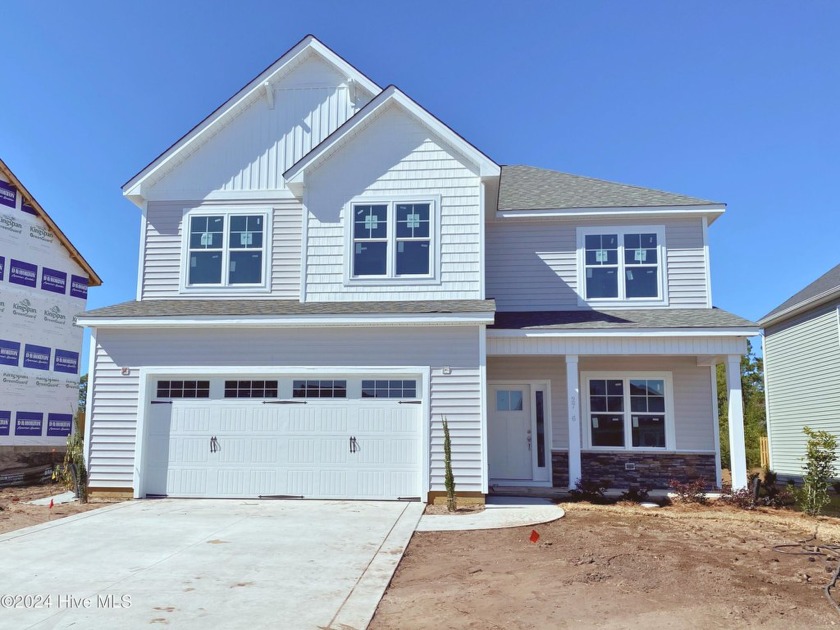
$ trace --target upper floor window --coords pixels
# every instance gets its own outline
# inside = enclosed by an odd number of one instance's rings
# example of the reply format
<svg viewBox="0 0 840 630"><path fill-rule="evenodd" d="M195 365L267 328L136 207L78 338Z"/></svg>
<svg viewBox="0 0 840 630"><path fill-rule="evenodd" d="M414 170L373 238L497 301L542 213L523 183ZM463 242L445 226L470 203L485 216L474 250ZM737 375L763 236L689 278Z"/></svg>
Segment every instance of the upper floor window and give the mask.
<svg viewBox="0 0 840 630"><path fill-rule="evenodd" d="M412 202L393 202L351 203L352 224L351 229L351 242L352 252L349 258L349 278L354 279L427 278L434 276L434 226L435 205L432 201Z"/></svg>
<svg viewBox="0 0 840 630"><path fill-rule="evenodd" d="M664 231L663 227L640 227L602 228L579 228L578 233L579 273L579 294L588 304L597 303L606 306L624 303L629 304L641 302L651 304L666 304L663 267Z"/></svg>
<svg viewBox="0 0 840 630"><path fill-rule="evenodd" d="M188 234L186 260L186 287L228 287L235 286L252 287L265 285L266 239L267 216L263 213L193 213L187 216Z"/></svg>

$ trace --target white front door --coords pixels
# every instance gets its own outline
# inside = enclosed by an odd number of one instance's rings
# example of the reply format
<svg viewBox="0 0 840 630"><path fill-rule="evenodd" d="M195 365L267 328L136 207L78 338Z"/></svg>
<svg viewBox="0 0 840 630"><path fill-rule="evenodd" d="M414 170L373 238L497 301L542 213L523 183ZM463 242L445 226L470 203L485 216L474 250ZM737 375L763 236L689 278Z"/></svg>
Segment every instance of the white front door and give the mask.
<svg viewBox="0 0 840 630"><path fill-rule="evenodd" d="M527 485L530 481L543 485L550 483L551 477L549 433L549 421L547 385L538 383L512 383L489 383L488 424L489 476L492 483L513 482L513 485Z"/></svg>
<svg viewBox="0 0 840 630"><path fill-rule="evenodd" d="M488 431L490 458L490 477L494 479L515 480L533 480L532 452L532 438L531 387L527 385L500 384L490 386L489 416Z"/></svg>

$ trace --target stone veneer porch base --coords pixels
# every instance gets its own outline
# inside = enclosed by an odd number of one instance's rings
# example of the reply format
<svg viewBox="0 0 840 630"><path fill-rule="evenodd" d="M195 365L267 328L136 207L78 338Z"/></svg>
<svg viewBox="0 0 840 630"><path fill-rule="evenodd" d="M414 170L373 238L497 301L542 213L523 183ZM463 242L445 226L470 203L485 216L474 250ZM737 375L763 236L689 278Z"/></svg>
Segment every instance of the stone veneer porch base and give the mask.
<svg viewBox="0 0 840 630"><path fill-rule="evenodd" d="M705 479L709 487L714 487L716 479L715 453L707 453L589 452L581 452L582 475L585 480L604 481L609 488L627 488L631 486L640 486L649 489L667 489L670 481L674 479L684 482L700 478ZM568 487L568 451L552 451L553 487ZM625 463L635 463L635 470L625 470Z"/></svg>

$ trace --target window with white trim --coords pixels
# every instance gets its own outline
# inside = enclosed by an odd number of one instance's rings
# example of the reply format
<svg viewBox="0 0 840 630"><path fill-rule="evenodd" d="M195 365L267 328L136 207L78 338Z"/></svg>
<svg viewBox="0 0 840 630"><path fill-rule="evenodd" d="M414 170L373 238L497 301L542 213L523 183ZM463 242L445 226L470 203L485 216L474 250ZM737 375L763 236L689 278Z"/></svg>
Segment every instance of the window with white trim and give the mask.
<svg viewBox="0 0 840 630"><path fill-rule="evenodd" d="M267 214L254 212L240 213L208 212L188 214L185 221L188 231L185 277L184 285L188 288L243 287L265 287L266 269L266 234Z"/></svg>
<svg viewBox="0 0 840 630"><path fill-rule="evenodd" d="M435 204L431 201L390 201L386 202L352 203L350 209L352 218L351 231L351 254L349 258L349 279L431 278L434 274L434 226Z"/></svg>
<svg viewBox="0 0 840 630"><path fill-rule="evenodd" d="M673 449L674 441L672 391L670 374L635 373L631 374L603 374L591 375L585 378L586 396L585 400L588 419L587 444L594 449Z"/></svg>
<svg viewBox="0 0 840 630"><path fill-rule="evenodd" d="M586 302L606 305L642 303L666 303L664 264L664 229L661 225L640 227L600 228L578 228L579 281L579 294Z"/></svg>

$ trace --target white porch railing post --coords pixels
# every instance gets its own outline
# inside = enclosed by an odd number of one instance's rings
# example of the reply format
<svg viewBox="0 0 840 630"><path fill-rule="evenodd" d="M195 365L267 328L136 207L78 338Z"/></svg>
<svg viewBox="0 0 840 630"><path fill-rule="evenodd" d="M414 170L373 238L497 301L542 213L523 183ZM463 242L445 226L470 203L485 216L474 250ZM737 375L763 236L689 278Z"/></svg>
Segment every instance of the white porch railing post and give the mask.
<svg viewBox="0 0 840 630"><path fill-rule="evenodd" d="M745 447L743 405L741 379L741 355L727 355L726 368L728 387L728 413L730 456L730 465L733 490L747 487L747 469Z"/></svg>
<svg viewBox="0 0 840 630"><path fill-rule="evenodd" d="M577 482L582 477L581 456L581 430L580 407L580 394L578 364L578 355L566 355L568 418L568 445L569 488L574 488Z"/></svg>

